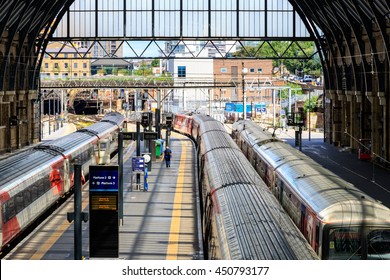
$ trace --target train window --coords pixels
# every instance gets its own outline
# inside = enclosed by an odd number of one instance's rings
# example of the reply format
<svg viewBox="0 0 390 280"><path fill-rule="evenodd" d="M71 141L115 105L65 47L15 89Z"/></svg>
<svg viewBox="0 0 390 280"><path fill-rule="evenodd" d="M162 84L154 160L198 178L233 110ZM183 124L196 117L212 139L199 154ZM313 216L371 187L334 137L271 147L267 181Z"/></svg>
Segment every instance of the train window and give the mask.
<svg viewBox="0 0 390 280"><path fill-rule="evenodd" d="M361 242L360 244L361 236L358 227L350 227L352 228L347 228L329 229L329 259L360 259L361 255Z"/></svg>
<svg viewBox="0 0 390 280"><path fill-rule="evenodd" d="M20 192L15 198L15 207L16 213L18 213L22 211L24 209L23 196Z"/></svg>
<svg viewBox="0 0 390 280"><path fill-rule="evenodd" d="M30 191L31 195L31 200L32 202L36 200L38 197L38 189L35 185L31 187L31 193Z"/></svg>
<svg viewBox="0 0 390 280"><path fill-rule="evenodd" d="M368 259L385 259L389 260L390 258L390 229L375 229L377 230L372 230L368 235Z"/></svg>
<svg viewBox="0 0 390 280"><path fill-rule="evenodd" d="M15 207L14 198L12 197L6 202L3 208L4 223L5 222L7 222L13 218L16 214Z"/></svg>
<svg viewBox="0 0 390 280"><path fill-rule="evenodd" d="M31 194L29 189L25 189L23 192L24 206L25 207L26 207L31 204L32 200L31 199Z"/></svg>
<svg viewBox="0 0 390 280"><path fill-rule="evenodd" d="M44 184L43 186L41 179L38 183L37 190L38 188L38 197L42 196L45 192Z"/></svg>

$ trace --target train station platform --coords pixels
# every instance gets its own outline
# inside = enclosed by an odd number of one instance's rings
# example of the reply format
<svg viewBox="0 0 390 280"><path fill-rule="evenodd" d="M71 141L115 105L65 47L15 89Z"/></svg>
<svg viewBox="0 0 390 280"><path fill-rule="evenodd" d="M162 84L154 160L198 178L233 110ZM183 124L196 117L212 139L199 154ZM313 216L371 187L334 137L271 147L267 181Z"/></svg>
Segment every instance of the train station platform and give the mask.
<svg viewBox="0 0 390 280"><path fill-rule="evenodd" d="M363 191L370 196L380 201L385 205L390 208L390 170L384 168L369 161L365 161L359 160L357 154L352 152L346 147L341 148L324 142L324 133L311 131L309 136L309 131L302 131L302 152L310 157L320 164L345 180L353 184L359 189ZM285 140L286 142L295 147L295 130L291 128L286 131L279 129L275 132L277 137Z"/></svg>
<svg viewBox="0 0 390 280"><path fill-rule="evenodd" d="M192 141L186 137L172 132L170 143L172 154L171 167L167 169L161 157L152 163L152 169L148 174L149 191L138 190L131 188L132 156L135 156L135 142L125 141L131 143L124 151L124 192L123 196L124 208L123 220L119 227L119 259L130 260L166 260L170 259L181 260L203 259L200 224L199 197L196 185L196 165L195 150ZM67 221L67 212L74 212L74 206L73 197L57 210L9 253L3 258L10 260L74 260L74 225ZM85 259L89 259L89 222L82 224L82 254ZM88 212L88 185L85 185L82 194L82 212Z"/></svg>

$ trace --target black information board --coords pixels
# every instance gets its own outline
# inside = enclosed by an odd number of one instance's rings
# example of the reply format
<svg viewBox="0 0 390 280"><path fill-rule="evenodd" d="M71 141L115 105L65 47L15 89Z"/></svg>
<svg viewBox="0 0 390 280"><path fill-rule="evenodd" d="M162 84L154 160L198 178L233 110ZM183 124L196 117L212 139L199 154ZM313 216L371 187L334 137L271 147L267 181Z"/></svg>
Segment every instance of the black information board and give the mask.
<svg viewBox="0 0 390 280"><path fill-rule="evenodd" d="M157 132L151 132L148 131L143 133L144 135L144 140L156 140L158 139L158 135Z"/></svg>
<svg viewBox="0 0 390 280"><path fill-rule="evenodd" d="M136 133L137 132L125 132L121 133L123 134L123 140L137 140Z"/></svg>
<svg viewBox="0 0 390 280"><path fill-rule="evenodd" d="M100 166L90 166L89 171L90 180L89 181L89 197L90 201L89 205L90 225L90 231L89 235L90 245L90 258L118 258L119 254L119 203L118 199L119 177L119 166Z"/></svg>

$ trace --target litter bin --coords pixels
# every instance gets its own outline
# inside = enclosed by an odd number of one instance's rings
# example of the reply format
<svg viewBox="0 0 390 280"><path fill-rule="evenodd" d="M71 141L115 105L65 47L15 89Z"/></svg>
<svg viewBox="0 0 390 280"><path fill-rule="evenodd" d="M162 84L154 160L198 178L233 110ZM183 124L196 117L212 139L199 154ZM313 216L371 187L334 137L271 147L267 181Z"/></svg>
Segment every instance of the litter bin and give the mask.
<svg viewBox="0 0 390 280"><path fill-rule="evenodd" d="M156 157L160 157L162 154L163 153L164 141L163 139L158 139L156 140L155 141L156 153Z"/></svg>

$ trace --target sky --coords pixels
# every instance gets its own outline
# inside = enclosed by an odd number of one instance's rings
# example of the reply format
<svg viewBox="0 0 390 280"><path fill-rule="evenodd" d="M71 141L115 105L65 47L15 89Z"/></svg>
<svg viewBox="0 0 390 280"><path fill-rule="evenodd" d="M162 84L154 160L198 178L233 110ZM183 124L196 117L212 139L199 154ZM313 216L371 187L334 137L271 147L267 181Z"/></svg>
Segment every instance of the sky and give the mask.
<svg viewBox="0 0 390 280"><path fill-rule="evenodd" d="M294 13L288 0L268 0L268 11L264 10L266 0L239 0L239 13L237 14L237 0L211 0L211 14L209 26L208 0L184 0L181 23L180 0L165 0L157 1L153 15L151 8L151 0L98 0L99 12L95 14L95 0L76 0L70 9L69 16L64 15L55 33L54 37L125 37L129 38L150 37L181 37L207 37L210 28L210 35L214 37L251 37L256 38L268 36L273 37L288 37L293 35ZM309 35L299 16L295 18L296 30L296 37ZM67 33L67 21L68 17L70 21L69 35ZM127 10L123 11L125 1ZM151 32L154 25L154 33Z"/></svg>

